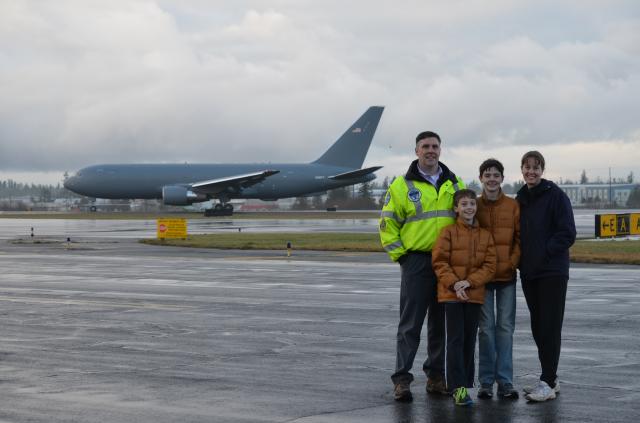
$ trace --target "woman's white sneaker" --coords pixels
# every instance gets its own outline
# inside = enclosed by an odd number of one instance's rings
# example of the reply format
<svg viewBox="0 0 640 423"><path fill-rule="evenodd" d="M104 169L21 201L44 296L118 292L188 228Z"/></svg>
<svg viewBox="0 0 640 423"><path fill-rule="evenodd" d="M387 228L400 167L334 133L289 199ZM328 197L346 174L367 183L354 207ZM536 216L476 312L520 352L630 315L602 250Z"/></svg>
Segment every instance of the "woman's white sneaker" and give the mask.
<svg viewBox="0 0 640 423"><path fill-rule="evenodd" d="M557 398L556 397L556 393L554 389L550 387L547 383L543 381L539 381L538 385L529 393L525 395L525 398L530 401L541 402Z"/></svg>
<svg viewBox="0 0 640 423"><path fill-rule="evenodd" d="M534 385L536 386L527 386L523 387L523 392L525 392L525 394L528 394L532 392L536 389L538 385ZM554 382L556 384L555 385L553 389L557 395L560 391L560 386L558 378L556 378Z"/></svg>

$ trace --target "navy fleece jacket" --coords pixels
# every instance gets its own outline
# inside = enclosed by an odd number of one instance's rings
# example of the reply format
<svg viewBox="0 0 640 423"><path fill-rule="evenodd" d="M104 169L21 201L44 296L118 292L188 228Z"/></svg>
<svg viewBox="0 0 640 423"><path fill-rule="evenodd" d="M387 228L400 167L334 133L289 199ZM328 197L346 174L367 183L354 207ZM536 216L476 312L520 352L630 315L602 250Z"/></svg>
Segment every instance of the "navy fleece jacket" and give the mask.
<svg viewBox="0 0 640 423"><path fill-rule="evenodd" d="M576 239L576 231L573 213L570 201L566 195L557 185L543 178L540 183L531 189L526 185L519 190L516 198L520 205L521 255L519 267L522 280L531 280L553 276L562 276L569 277L569 249Z"/></svg>

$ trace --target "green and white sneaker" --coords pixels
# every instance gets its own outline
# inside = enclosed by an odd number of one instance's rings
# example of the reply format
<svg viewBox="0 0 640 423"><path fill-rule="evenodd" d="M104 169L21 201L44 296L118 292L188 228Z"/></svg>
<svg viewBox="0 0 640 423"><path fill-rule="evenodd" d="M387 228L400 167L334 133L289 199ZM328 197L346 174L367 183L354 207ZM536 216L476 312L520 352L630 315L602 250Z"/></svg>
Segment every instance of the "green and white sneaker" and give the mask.
<svg viewBox="0 0 640 423"><path fill-rule="evenodd" d="M473 404L473 401L469 395L467 389L464 387L459 387L454 390L453 396L454 402L456 405L463 406L468 406Z"/></svg>

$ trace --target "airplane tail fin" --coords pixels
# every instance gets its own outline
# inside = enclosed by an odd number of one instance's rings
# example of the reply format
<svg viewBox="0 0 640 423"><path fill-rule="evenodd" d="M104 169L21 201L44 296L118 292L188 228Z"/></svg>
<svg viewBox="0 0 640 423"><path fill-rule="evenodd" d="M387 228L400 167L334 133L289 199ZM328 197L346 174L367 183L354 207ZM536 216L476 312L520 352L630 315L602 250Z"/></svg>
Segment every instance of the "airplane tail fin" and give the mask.
<svg viewBox="0 0 640 423"><path fill-rule="evenodd" d="M313 162L321 164L358 169L362 166L382 114L384 107L380 106L372 106L319 158Z"/></svg>

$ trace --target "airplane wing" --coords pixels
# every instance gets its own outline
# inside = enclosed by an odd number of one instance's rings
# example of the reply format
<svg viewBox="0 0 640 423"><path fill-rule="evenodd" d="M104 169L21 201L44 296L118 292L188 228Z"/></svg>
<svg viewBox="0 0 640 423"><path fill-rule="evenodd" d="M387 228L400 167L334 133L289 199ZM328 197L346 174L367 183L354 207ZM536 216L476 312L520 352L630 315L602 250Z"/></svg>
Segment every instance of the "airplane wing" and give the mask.
<svg viewBox="0 0 640 423"><path fill-rule="evenodd" d="M345 179L349 179L361 177L368 174L376 171L382 168L382 166L375 166L373 167L365 168L347 172L331 176L329 176L329 179L340 180Z"/></svg>
<svg viewBox="0 0 640 423"><path fill-rule="evenodd" d="M272 175L279 173L279 170L266 170L257 172L230 176L222 178L196 182L190 185L192 190L199 193L216 194L228 188L246 188L262 181Z"/></svg>

